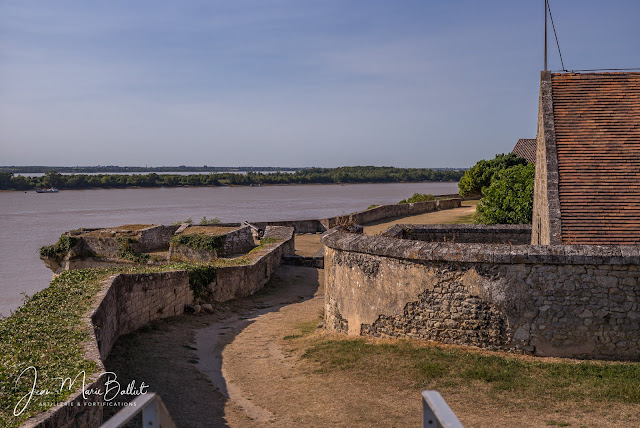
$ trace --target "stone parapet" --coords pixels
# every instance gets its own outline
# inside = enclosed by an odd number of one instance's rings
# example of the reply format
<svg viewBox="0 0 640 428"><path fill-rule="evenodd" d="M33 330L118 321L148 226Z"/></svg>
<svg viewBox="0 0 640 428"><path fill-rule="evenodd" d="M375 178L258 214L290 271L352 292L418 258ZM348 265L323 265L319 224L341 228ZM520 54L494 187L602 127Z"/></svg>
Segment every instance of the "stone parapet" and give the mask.
<svg viewBox="0 0 640 428"><path fill-rule="evenodd" d="M428 242L351 234L333 229L322 238L325 245L325 326L354 335L405 337L529 353L536 355L640 361L640 246L547 246L435 242Z"/></svg>

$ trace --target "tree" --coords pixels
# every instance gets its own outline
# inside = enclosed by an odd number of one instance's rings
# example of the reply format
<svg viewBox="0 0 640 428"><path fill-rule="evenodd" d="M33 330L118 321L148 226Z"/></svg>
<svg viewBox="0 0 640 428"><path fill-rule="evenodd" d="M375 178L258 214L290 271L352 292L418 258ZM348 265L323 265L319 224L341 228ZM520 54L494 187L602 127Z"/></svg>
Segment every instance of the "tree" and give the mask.
<svg viewBox="0 0 640 428"><path fill-rule="evenodd" d="M508 154L498 154L493 160L482 160L476 163L472 168L465 172L458 185L461 195L467 197L484 194L483 189L491 184L492 178L496 173L504 169L519 165L527 165L527 160L512 153Z"/></svg>
<svg viewBox="0 0 640 428"><path fill-rule="evenodd" d="M499 171L494 177L490 185L483 190L484 195L477 207L476 214L476 223L487 224L528 224L532 222L535 164L518 165Z"/></svg>
<svg viewBox="0 0 640 428"><path fill-rule="evenodd" d="M50 170L45 174L43 179L43 183L45 187L52 187L50 188L59 187L63 182L63 180L62 175L54 170Z"/></svg>

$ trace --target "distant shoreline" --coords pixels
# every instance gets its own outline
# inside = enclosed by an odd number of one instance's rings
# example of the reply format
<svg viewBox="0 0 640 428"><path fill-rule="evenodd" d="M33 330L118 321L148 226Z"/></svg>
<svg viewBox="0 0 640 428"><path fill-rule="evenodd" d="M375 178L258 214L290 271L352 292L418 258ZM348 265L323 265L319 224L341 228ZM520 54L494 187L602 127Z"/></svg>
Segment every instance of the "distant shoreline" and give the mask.
<svg viewBox="0 0 640 428"><path fill-rule="evenodd" d="M131 189L135 190L144 189L174 189L182 188L186 189L201 188L238 188L261 187L275 187L279 186L283 187L307 185L312 186L326 185L337 186L363 185L370 184L414 184L423 183L427 184L432 183L455 183L459 180L423 181L399 182L369 182L347 183L293 183L271 184L263 184L260 186L255 186L238 184L228 185L203 185L199 186L195 185L169 186L155 186L151 187L139 186L117 187L96 187L74 188L62 188L61 191L82 191L105 190L127 190ZM0 189L0 193L13 193L18 192L31 193L35 193L35 189Z"/></svg>
<svg viewBox="0 0 640 428"><path fill-rule="evenodd" d="M253 186L304 184L344 184L371 183L407 183L430 182L457 182L465 174L463 170L410 169L386 167L342 167L338 168L313 168L292 172L253 172L249 171L245 174L224 172L201 174L159 174L155 173L143 174L62 174L56 171L50 171L41 176L31 176L15 175L10 172L0 172L0 190L27 191L42 188L54 188L62 190L73 189L122 188L140 187L144 188L165 187Z"/></svg>

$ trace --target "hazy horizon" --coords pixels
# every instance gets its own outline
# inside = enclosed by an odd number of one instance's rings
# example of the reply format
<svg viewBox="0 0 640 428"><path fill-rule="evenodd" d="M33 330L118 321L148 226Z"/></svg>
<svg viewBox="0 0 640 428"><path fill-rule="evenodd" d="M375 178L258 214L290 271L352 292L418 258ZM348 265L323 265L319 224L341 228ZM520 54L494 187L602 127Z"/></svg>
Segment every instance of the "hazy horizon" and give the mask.
<svg viewBox="0 0 640 428"><path fill-rule="evenodd" d="M290 0L241 0L234 2L187 0L178 3L165 0L97 3L74 0L18 2L0 0L0 162L9 165L235 165L312 165L322 167L345 165L393 165L399 167L469 167L478 160L509 152L519 138L535 138L540 71L543 66L543 1L431 2L408 0L402 2L360 1L297 2ZM552 1L551 5L566 68L577 69L640 67L640 27L636 23L640 5L636 0L615 0L605 3L588 0L579 3ZM552 32L549 41L549 63L552 70L561 68Z"/></svg>

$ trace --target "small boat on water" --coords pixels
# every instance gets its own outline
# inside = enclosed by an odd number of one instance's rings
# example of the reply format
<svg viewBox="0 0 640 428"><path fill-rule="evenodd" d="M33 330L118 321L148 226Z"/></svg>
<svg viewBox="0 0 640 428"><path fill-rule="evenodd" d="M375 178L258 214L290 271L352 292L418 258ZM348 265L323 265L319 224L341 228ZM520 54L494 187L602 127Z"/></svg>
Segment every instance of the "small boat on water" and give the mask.
<svg viewBox="0 0 640 428"><path fill-rule="evenodd" d="M35 190L37 194L38 193L58 193L59 191L58 189L54 188L49 188L47 189L41 188Z"/></svg>

